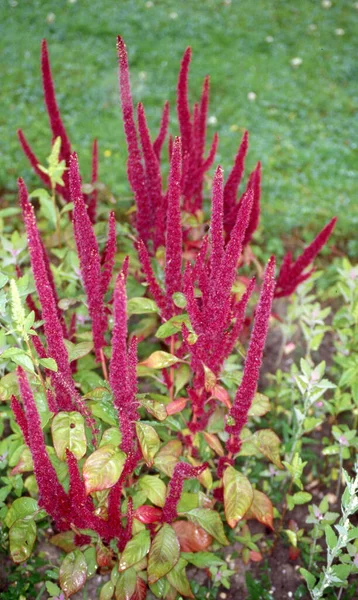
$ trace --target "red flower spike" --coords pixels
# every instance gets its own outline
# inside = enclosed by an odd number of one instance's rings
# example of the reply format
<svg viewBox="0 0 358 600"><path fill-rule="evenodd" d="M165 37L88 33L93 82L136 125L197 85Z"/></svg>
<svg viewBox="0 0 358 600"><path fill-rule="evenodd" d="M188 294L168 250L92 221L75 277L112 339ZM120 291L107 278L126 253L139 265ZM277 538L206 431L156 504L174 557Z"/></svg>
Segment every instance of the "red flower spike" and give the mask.
<svg viewBox="0 0 358 600"><path fill-rule="evenodd" d="M96 222L97 203L98 191L95 186L93 190L87 197L88 214L92 224ZM97 182L98 178L98 144L96 138L93 142L92 153L92 166L91 183L94 187Z"/></svg>
<svg viewBox="0 0 358 600"><path fill-rule="evenodd" d="M94 232L87 210L81 190L81 181L80 177L77 157L76 153L72 153L70 161L70 182L71 198L74 204L73 217L73 223L75 239L80 263L81 274L88 302L88 309L92 322L93 339L97 363L101 361L101 350L106 344L104 337L107 321L104 310L102 280L100 258L97 241Z"/></svg>
<svg viewBox="0 0 358 600"><path fill-rule="evenodd" d="M296 288L299 284L310 276L312 272L312 270L308 273L302 273L309 265L311 263L328 240L335 226L338 217L334 217L322 230L297 259L293 264L290 252L285 256L278 276L275 294L276 298L290 295Z"/></svg>
<svg viewBox="0 0 358 600"><path fill-rule="evenodd" d="M40 162L37 158L35 154L34 154L21 129L18 129L17 132L18 138L23 151L29 162L32 168L46 186L46 187L51 188L51 181L48 175L42 171L39 167Z"/></svg>
<svg viewBox="0 0 358 600"><path fill-rule="evenodd" d="M203 157L205 149L207 120L209 99L210 81L209 76L206 76L204 80L200 102L199 109L199 139L198 154L201 162Z"/></svg>
<svg viewBox="0 0 358 600"><path fill-rule="evenodd" d="M181 290L182 243L182 234L180 204L181 190L181 140L177 136L174 141L173 151L171 161L169 178L168 195L167 229L166 234L166 253L165 280L166 294L168 310L173 307L172 298L173 293Z"/></svg>
<svg viewBox="0 0 358 600"><path fill-rule="evenodd" d="M61 148L60 155L67 161L71 152L71 145L61 118L55 95L55 91L51 71L46 40L43 38L41 48L41 65L43 85L44 96L52 132L54 138L61 137Z"/></svg>
<svg viewBox="0 0 358 600"><path fill-rule="evenodd" d="M212 186L212 210L210 226L211 242L211 250L210 265L211 273L216 273L220 267L223 257L224 252L223 219L223 172L222 167L218 166L215 173Z"/></svg>
<svg viewBox="0 0 358 600"><path fill-rule="evenodd" d="M192 466L187 463L179 462L175 466L172 478L169 484L167 495L163 509L161 519L162 522L171 523L177 516L177 506L182 492L184 481L185 479L196 478L208 467L207 463L197 467Z"/></svg>
<svg viewBox="0 0 358 600"><path fill-rule="evenodd" d="M162 315L167 318L170 318L171 314L167 315L167 306L165 297L164 293L157 282L152 268L149 255L143 241L139 240L137 243L138 254L142 269L146 279L150 292L159 308Z"/></svg>
<svg viewBox="0 0 358 600"><path fill-rule="evenodd" d="M207 157L204 161L202 167L202 173L204 173L211 168L212 165L214 161L218 146L219 142L219 137L217 133L215 133L213 137L213 140Z"/></svg>
<svg viewBox="0 0 358 600"><path fill-rule="evenodd" d="M145 165L148 194L152 218L154 217L156 240L155 249L164 243L164 231L165 217L162 205L162 182L159 163L151 142L150 135L147 124L143 105L139 103L137 109L138 123L138 127Z"/></svg>
<svg viewBox="0 0 358 600"><path fill-rule="evenodd" d="M136 390L136 338L132 340L129 352L127 353L127 308L125 282L124 272L120 272L115 285L113 309L114 325L112 336L112 355L110 365L110 383L114 396L114 404L118 412L122 436L121 449L127 454L132 450L136 438L134 426L135 421L138 419L137 404L135 396Z"/></svg>
<svg viewBox="0 0 358 600"><path fill-rule="evenodd" d="M48 271L44 257L43 247L38 231L33 207L29 201L26 187L22 179L18 179L18 183L20 196L20 202L26 229L32 269L38 295L42 310L42 317L44 321L44 326L49 356L55 360L59 369L66 378L71 379L71 371L68 359L68 354L63 339L63 330L58 316L58 312L55 299L53 293L53 289L49 280ZM67 394L60 393L61 397L57 397L58 406L63 410L72 410L72 404L70 398Z"/></svg>
<svg viewBox="0 0 358 600"><path fill-rule="evenodd" d="M260 208L261 186L261 163L259 162L251 175L248 183L248 187L251 187L253 191L253 205L251 213L250 220L248 227L245 234L244 246L248 245L251 241L253 234L256 230L258 226L260 217Z"/></svg>
<svg viewBox="0 0 358 600"><path fill-rule="evenodd" d="M265 342L268 330L268 325L271 312L271 308L276 284L274 276L275 270L275 258L271 257L266 267L259 302L256 310L253 328L246 358L242 380L235 397L234 402L229 414L229 424L231 419L235 423L226 425L225 430L230 433L235 435L236 449L237 453L242 445L239 439L241 432L247 421L247 416L256 390Z"/></svg>
<svg viewBox="0 0 358 600"><path fill-rule="evenodd" d="M125 134L127 142L128 154L127 171L128 179L134 194L137 208L136 221L136 226L140 237L146 244L150 236L151 212L147 190L144 170L141 160L141 156L138 144L136 127L135 126L129 76L127 50L124 42L120 36L117 37L117 46L119 65L119 76L120 96Z"/></svg>
<svg viewBox="0 0 358 600"><path fill-rule="evenodd" d="M169 118L169 114L170 108L167 100L164 105L159 131L158 135L153 144L153 149L158 161L160 161L161 151L166 137L168 132Z"/></svg>
<svg viewBox="0 0 358 600"><path fill-rule="evenodd" d="M226 218L236 203L236 199L239 186L240 185L244 169L245 158L248 150L248 132L245 131L241 141L239 149L236 155L234 165L229 175L224 188L224 208L225 216Z"/></svg>
<svg viewBox="0 0 358 600"><path fill-rule="evenodd" d="M70 512L70 502L64 490L58 481L56 472L49 458L46 448L39 415L35 401L25 373L21 367L17 367L17 374L21 396L24 404L27 422L31 424L28 430L28 434L29 445L34 465L34 472L39 489L39 505L47 511L54 519L60 529L68 528Z"/></svg>
<svg viewBox="0 0 358 600"><path fill-rule="evenodd" d="M29 440L28 425L26 417L22 407L20 403L14 395L11 395L11 408L14 415L15 419L21 430L25 442L29 447Z"/></svg>
<svg viewBox="0 0 358 600"><path fill-rule="evenodd" d="M116 242L116 225L115 214L112 210L109 215L108 224L108 229L106 245L102 256L101 263L102 267L101 280L101 291L103 298L108 290L109 285L111 281L112 275L115 262L115 257L117 245Z"/></svg>
<svg viewBox="0 0 358 600"><path fill-rule="evenodd" d="M191 145L192 129L190 111L188 97L188 79L189 67L191 59L191 49L189 46L185 52L181 64L177 87L177 112L180 130L180 135L182 142L182 149L183 157L188 153L190 153Z"/></svg>

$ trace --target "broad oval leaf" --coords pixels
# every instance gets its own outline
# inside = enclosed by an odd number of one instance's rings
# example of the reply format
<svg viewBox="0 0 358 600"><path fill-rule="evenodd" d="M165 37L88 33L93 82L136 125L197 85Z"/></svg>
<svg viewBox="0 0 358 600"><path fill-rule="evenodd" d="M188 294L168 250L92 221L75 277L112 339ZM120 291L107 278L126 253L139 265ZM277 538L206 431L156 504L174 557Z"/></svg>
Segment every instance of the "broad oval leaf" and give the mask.
<svg viewBox="0 0 358 600"><path fill-rule="evenodd" d="M98 445L101 447L109 444L117 447L120 446L122 439L122 435L120 431L117 427L111 427L106 430L103 433L100 444Z"/></svg>
<svg viewBox="0 0 358 600"><path fill-rule="evenodd" d="M15 499L11 506L7 512L5 519L5 523L8 528L10 528L16 520L25 518L33 515L39 511L38 503L34 498L26 497Z"/></svg>
<svg viewBox="0 0 358 600"><path fill-rule="evenodd" d="M250 507L245 515L245 520L254 519L262 523L268 527L273 530L273 506L270 499L263 493L255 489L253 491L253 499L252 503Z"/></svg>
<svg viewBox="0 0 358 600"><path fill-rule="evenodd" d="M58 547L68 553L76 549L75 541L75 533L72 531L67 531L65 532L61 532L55 535L50 538L50 543Z"/></svg>
<svg viewBox="0 0 358 600"><path fill-rule="evenodd" d="M188 398L183 397L172 401L166 406L166 411L167 415L171 415L176 414L182 412L185 408L188 401Z"/></svg>
<svg viewBox="0 0 358 600"><path fill-rule="evenodd" d="M9 532L10 552L12 558L15 563L20 563L26 561L31 555L36 538L36 533L37 529L34 519L22 518L15 521L11 527Z"/></svg>
<svg viewBox="0 0 358 600"><path fill-rule="evenodd" d="M148 298L142 297L133 297L128 300L127 305L127 311L128 315L137 314L141 314L154 313L158 312L158 307L154 301Z"/></svg>
<svg viewBox="0 0 358 600"><path fill-rule="evenodd" d="M190 521L181 520L173 523L172 526L175 531L179 541L181 550L183 552L197 552L207 550L210 545L212 544L213 538L210 534L201 527Z"/></svg>
<svg viewBox="0 0 358 600"><path fill-rule="evenodd" d="M60 412L56 414L52 422L51 428L54 447L59 460L66 461L66 450L68 449L78 461L85 455L87 447L84 418L79 412L72 411L74 412Z"/></svg>
<svg viewBox="0 0 358 600"><path fill-rule="evenodd" d="M152 466L154 461L154 457L158 451L160 447L160 439L157 433L153 427L149 425L140 422L136 422L136 431L141 449L144 459L148 467Z"/></svg>
<svg viewBox="0 0 358 600"><path fill-rule="evenodd" d="M116 583L115 594L115 600L131 600L135 591L137 578L135 569L132 567L120 573Z"/></svg>
<svg viewBox="0 0 358 600"><path fill-rule="evenodd" d="M78 591L84 586L87 578L87 564L83 553L79 550L75 550L67 555L64 559L59 570L59 580L60 586L67 599Z"/></svg>
<svg viewBox="0 0 358 600"><path fill-rule="evenodd" d="M144 361L138 364L148 368L155 369L162 369L167 368L181 361L180 359L173 355L164 351L155 351Z"/></svg>
<svg viewBox="0 0 358 600"><path fill-rule="evenodd" d="M190 587L190 585L185 572L185 569L187 565L187 561L182 558L180 558L176 565L173 568L167 575L167 578L170 584L183 596L194 599L195 598Z"/></svg>
<svg viewBox="0 0 358 600"><path fill-rule="evenodd" d="M270 409L270 402L268 397L261 393L257 392L254 397L252 403L248 412L248 416L253 417L259 417L265 415Z"/></svg>
<svg viewBox="0 0 358 600"><path fill-rule="evenodd" d="M86 460L83 467L83 476L87 495L93 492L111 488L118 480L122 472L126 456L121 450L111 445L106 445L101 447L89 456Z"/></svg>
<svg viewBox="0 0 358 600"><path fill-rule="evenodd" d="M228 546L229 542L225 534L223 524L219 514L215 511L210 509L202 508L195 508L186 513L186 515L190 521L194 522L200 526L217 540L220 544Z"/></svg>
<svg viewBox="0 0 358 600"><path fill-rule="evenodd" d="M284 468L281 461L280 456L280 440L276 434L272 430L268 429L264 429L256 432L253 437L253 440L258 450L272 462L277 468L282 469Z"/></svg>
<svg viewBox="0 0 358 600"><path fill-rule="evenodd" d="M169 572L175 565L178 562L180 554L180 547L178 539L173 528L168 524L164 524L154 538L149 554L148 567L148 583L153 584Z"/></svg>
<svg viewBox="0 0 358 600"><path fill-rule="evenodd" d="M230 527L233 528L237 525L238 521L241 520L251 505L253 500L253 490L248 478L234 469L234 467L230 466L225 469L223 478L224 496L224 504L226 520Z"/></svg>
<svg viewBox="0 0 358 600"><path fill-rule="evenodd" d="M206 432L202 432L205 440L212 450L218 454L218 456L224 456L224 450L220 441L218 437L214 434Z"/></svg>
<svg viewBox="0 0 358 600"><path fill-rule="evenodd" d="M204 364L203 363L204 373L204 385L205 389L207 392L211 392L214 388L216 384L216 377L212 370Z"/></svg>
<svg viewBox="0 0 358 600"><path fill-rule="evenodd" d="M143 530L136 535L127 543L123 552L121 555L118 566L118 571L123 571L131 567L140 561L146 556L149 551L151 542L150 538L150 534L148 530Z"/></svg>
<svg viewBox="0 0 358 600"><path fill-rule="evenodd" d="M164 505L166 494L166 486L162 480L158 476L150 475L145 475L139 479L138 483L140 488L146 495L149 500L156 506L163 507Z"/></svg>
<svg viewBox="0 0 358 600"><path fill-rule="evenodd" d="M109 581L105 583L101 589L100 594L99 600L111 600L113 597L114 592L115 588L112 582L110 581Z"/></svg>
<svg viewBox="0 0 358 600"><path fill-rule="evenodd" d="M147 524L157 522L160 520L162 513L161 509L159 508L147 505L142 505L136 509L134 513L134 517L142 523Z"/></svg>

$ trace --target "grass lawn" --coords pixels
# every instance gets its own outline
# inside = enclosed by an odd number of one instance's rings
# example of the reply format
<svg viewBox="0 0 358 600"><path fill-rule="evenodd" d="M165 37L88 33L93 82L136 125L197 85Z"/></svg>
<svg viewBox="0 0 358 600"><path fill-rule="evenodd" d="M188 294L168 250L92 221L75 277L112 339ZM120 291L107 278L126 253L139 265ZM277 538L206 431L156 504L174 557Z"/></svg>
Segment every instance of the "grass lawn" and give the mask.
<svg viewBox="0 0 358 600"><path fill-rule="evenodd" d="M1 38L3 71L0 117L1 163L0 185L8 189L15 188L17 175L22 175L32 186L37 184L18 145L15 130L21 125L43 163L48 154L50 141L42 97L39 62L40 39L47 37L59 102L74 148L78 151L84 175L89 173L91 140L97 136L100 144L100 176L117 197L128 194L125 172L126 151L119 109L115 37L120 32L128 46L135 101L144 100L153 133L157 127L163 102L167 97L173 104L178 68L183 49L190 44L193 48L191 83L192 98L198 98L202 79L207 72L211 74L212 89L210 114L221 137L217 160L228 170L244 128L248 128L251 134L250 167L261 158L263 165L263 222L272 238L304 223L309 236L334 214L339 214L339 234L352 238L350 252L358 255L358 244L353 241L358 224L357 183L357 66L358 3L351 0L335 0L326 9L320 0L167 0L51 0L3 0Z"/></svg>

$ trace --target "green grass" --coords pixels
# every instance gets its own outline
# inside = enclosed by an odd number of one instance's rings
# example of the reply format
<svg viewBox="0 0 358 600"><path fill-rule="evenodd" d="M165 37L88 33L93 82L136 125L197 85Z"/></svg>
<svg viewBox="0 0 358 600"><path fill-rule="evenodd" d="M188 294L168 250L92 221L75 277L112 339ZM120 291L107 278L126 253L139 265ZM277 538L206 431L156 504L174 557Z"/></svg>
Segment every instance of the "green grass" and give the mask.
<svg viewBox="0 0 358 600"><path fill-rule="evenodd" d="M189 43L193 48L191 79L192 99L198 97L203 76L210 72L212 85L210 115L216 117L221 142L217 159L228 170L244 128L248 128L251 136L249 167L261 158L263 165L263 223L272 237L303 225L315 231L334 214L338 214L340 235L353 239L358 223L356 154L357 150L357 39L358 11L353 0L333 0L333 6L325 10L319 0L236 0L228 4L221 0L154 0L153 4L140 0L99 0L10 2L6 0L1 39L3 62L7 72L2 79L2 103L0 113L1 163L0 185L13 190L18 175L23 175L31 185L37 185L18 146L15 128L22 126L43 163L49 151L50 140L42 98L39 62L40 39L48 39L59 104L74 147L78 152L85 177L89 173L91 140L96 136L100 145L100 176L117 198L128 193L125 172L126 151L119 109L115 37L119 33L125 38L129 52L134 99L144 101L153 133L158 126L161 106L166 98L171 99L174 114L174 98L177 74L182 52ZM303 60L301 66L294 68L290 61L297 56ZM248 101L248 92L256 92L256 101ZM56 19L49 24L48 13L54 13ZM337 35L336 29L344 29L344 35ZM275 39L266 42L267 35Z"/></svg>

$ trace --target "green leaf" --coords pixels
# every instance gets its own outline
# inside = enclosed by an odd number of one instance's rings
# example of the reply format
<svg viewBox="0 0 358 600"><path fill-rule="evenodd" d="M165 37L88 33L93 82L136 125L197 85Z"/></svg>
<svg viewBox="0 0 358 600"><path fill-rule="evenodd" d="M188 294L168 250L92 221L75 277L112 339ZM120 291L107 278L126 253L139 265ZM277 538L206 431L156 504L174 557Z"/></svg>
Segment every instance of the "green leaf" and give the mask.
<svg viewBox="0 0 358 600"><path fill-rule="evenodd" d="M87 355L92 351L93 347L93 341L86 341L75 344L67 340L64 340L67 349L70 363Z"/></svg>
<svg viewBox="0 0 358 600"><path fill-rule="evenodd" d="M158 313L159 311L157 304L152 300L148 298L142 297L135 297L129 299L127 303L127 315L137 314Z"/></svg>
<svg viewBox="0 0 358 600"><path fill-rule="evenodd" d="M51 371L57 372L58 370L57 364L55 360L51 358L41 358L43 359L39 359L39 364L43 366L45 368Z"/></svg>
<svg viewBox="0 0 358 600"><path fill-rule="evenodd" d="M75 533L72 531L68 531L64 532L61 532L55 535L50 538L50 543L58 547L67 553L72 551L76 549L76 546L74 542L75 537Z"/></svg>
<svg viewBox="0 0 358 600"><path fill-rule="evenodd" d="M329 524L325 528L326 544L327 542L328 547L332 550L335 548L338 542L338 539L333 529Z"/></svg>
<svg viewBox="0 0 358 600"><path fill-rule="evenodd" d="M87 574L88 578L93 576L95 573L97 569L96 550L93 546L91 546L85 549L83 553L86 561L87 567Z"/></svg>
<svg viewBox="0 0 358 600"><path fill-rule="evenodd" d="M115 600L131 600L136 588L136 582L137 578L135 568L130 568L120 573L116 583L115 594Z"/></svg>
<svg viewBox="0 0 358 600"><path fill-rule="evenodd" d="M150 547L151 542L150 538L150 534L148 530L143 530L136 535L127 543L123 552L120 558L118 566L118 570L121 571L125 570L134 565L140 561L148 554Z"/></svg>
<svg viewBox="0 0 358 600"><path fill-rule="evenodd" d="M48 163L48 168L38 165L39 169L45 173L50 177L52 187L54 188L57 184L63 186L64 184L62 177L64 172L67 168L64 160L59 161L59 157L61 146L61 137L57 137L53 144L50 154L47 159Z"/></svg>
<svg viewBox="0 0 358 600"><path fill-rule="evenodd" d="M159 402L146 398L142 398L144 399L140 399L140 403L147 411L150 414L160 421L164 421L167 416L165 405Z"/></svg>
<svg viewBox="0 0 358 600"><path fill-rule="evenodd" d="M181 361L177 357L169 353L162 351L155 351L144 361L138 364L148 368L155 369L162 369L167 368Z"/></svg>
<svg viewBox="0 0 358 600"><path fill-rule="evenodd" d="M280 440L276 434L272 430L268 429L263 429L256 432L250 439L255 445L260 452L274 464L278 469L284 469L280 458Z"/></svg>
<svg viewBox="0 0 358 600"><path fill-rule="evenodd" d="M22 350L18 348L8 348L0 355L2 359L10 358L15 364L20 366L28 372L33 373L34 371L34 366L31 358Z"/></svg>
<svg viewBox="0 0 358 600"><path fill-rule="evenodd" d="M5 274L0 272L0 289L4 287L8 281L9 280L7 276Z"/></svg>
<svg viewBox="0 0 358 600"><path fill-rule="evenodd" d="M17 499L13 502L6 515L5 520L5 524L9 529L15 521L19 519L23 519L26 517L32 516L39 511L38 503L35 499L28 497L23 497Z"/></svg>
<svg viewBox="0 0 358 600"><path fill-rule="evenodd" d="M303 568L300 568L299 570L301 574L304 578L306 582L309 589L310 590L312 590L314 588L316 581L316 579L310 572Z"/></svg>
<svg viewBox="0 0 358 600"><path fill-rule="evenodd" d="M87 458L83 467L83 475L87 494L97 491L111 488L118 480L122 472L126 456L122 451L115 447L109 444L100 448L94 452Z"/></svg>
<svg viewBox="0 0 358 600"><path fill-rule="evenodd" d="M122 439L122 435L120 431L117 427L111 427L104 431L101 440L99 447L109 444L117 447L120 446Z"/></svg>
<svg viewBox="0 0 358 600"><path fill-rule="evenodd" d="M24 519L18 519L14 522L9 531L10 553L12 558L15 563L20 563L26 561L31 555L36 538L36 534L37 530L35 521L32 519L22 518Z"/></svg>
<svg viewBox="0 0 358 600"><path fill-rule="evenodd" d="M156 598L165 599L167 598L170 590L170 585L167 579L164 577L152 584L149 584L150 591L153 593Z"/></svg>
<svg viewBox="0 0 358 600"><path fill-rule="evenodd" d="M198 568L206 568L215 567L226 566L226 563L219 557L213 553L207 552L201 551L203 552L188 553L190 552L182 552L180 556Z"/></svg>
<svg viewBox="0 0 358 600"><path fill-rule="evenodd" d="M248 416L253 417L259 417L265 415L270 409L270 402L268 397L260 393L256 393L250 408L248 412Z"/></svg>
<svg viewBox="0 0 358 600"><path fill-rule="evenodd" d="M53 419L51 429L54 447L59 460L66 461L66 450L68 449L78 461L85 455L87 447L85 428L85 424L83 416L78 412L73 411L68 413L64 412L57 413Z"/></svg>
<svg viewBox="0 0 358 600"><path fill-rule="evenodd" d="M175 292L174 294L173 292L172 298L175 305L176 306L179 308L185 308L187 303L186 298L184 294L180 292Z"/></svg>
<svg viewBox="0 0 358 600"><path fill-rule="evenodd" d="M136 422L136 431L141 449L144 459L148 467L152 466L154 462L154 456L158 451L160 447L160 439L157 433L153 427L149 425L140 422Z"/></svg>
<svg viewBox="0 0 358 600"><path fill-rule="evenodd" d="M188 563L183 558L179 558L179 560L172 570L167 574L167 578L170 584L183 596L191 598L195 598L191 590L190 585L185 572L185 569Z"/></svg>
<svg viewBox="0 0 358 600"><path fill-rule="evenodd" d="M164 505L166 493L166 487L163 481L158 476L150 475L144 475L139 479L138 484L140 488L146 495L149 500L156 506L163 507Z"/></svg>
<svg viewBox="0 0 358 600"><path fill-rule="evenodd" d="M14 279L11 279L10 283L11 297L11 310L13 323L18 331L22 331L23 329L25 318L25 313L22 304L18 288Z"/></svg>
<svg viewBox="0 0 358 600"><path fill-rule="evenodd" d="M253 499L253 490L249 480L232 466L229 466L225 469L223 478L224 494L224 503L226 520L230 527L233 528L237 525L238 521L242 519L251 506Z"/></svg>
<svg viewBox="0 0 358 600"><path fill-rule="evenodd" d="M111 600L113 597L114 592L115 588L112 582L108 581L109 582L105 583L100 592L100 596L99 600Z"/></svg>
<svg viewBox="0 0 358 600"><path fill-rule="evenodd" d="M229 542L225 534L223 524L219 515L216 511L210 509L202 508L195 508L186 513L186 515L190 521L194 522L200 526L217 540L220 544L228 546Z"/></svg>
<svg viewBox="0 0 358 600"><path fill-rule="evenodd" d="M183 322L188 326L189 330L191 329L189 318L187 314L177 315L171 318L160 326L155 334L158 339L164 339L169 337L181 331Z"/></svg>
<svg viewBox="0 0 358 600"><path fill-rule="evenodd" d="M67 555L64 559L60 567L59 574L59 578L60 586L66 597L67 598L79 591L85 584L87 577L87 564L83 553L79 550L75 550Z"/></svg>
<svg viewBox="0 0 358 600"><path fill-rule="evenodd" d="M307 492L302 491L295 493L292 497L295 505L301 505L305 504L311 500L312 499L312 495Z"/></svg>
<svg viewBox="0 0 358 600"><path fill-rule="evenodd" d="M148 567L148 583L153 584L169 572L175 565L179 559L180 553L180 547L178 539L172 527L168 524L164 524L154 538L149 554Z"/></svg>
<svg viewBox="0 0 358 600"><path fill-rule="evenodd" d="M47 591L51 596L58 596L61 594L61 590L55 583L48 581L45 583Z"/></svg>

